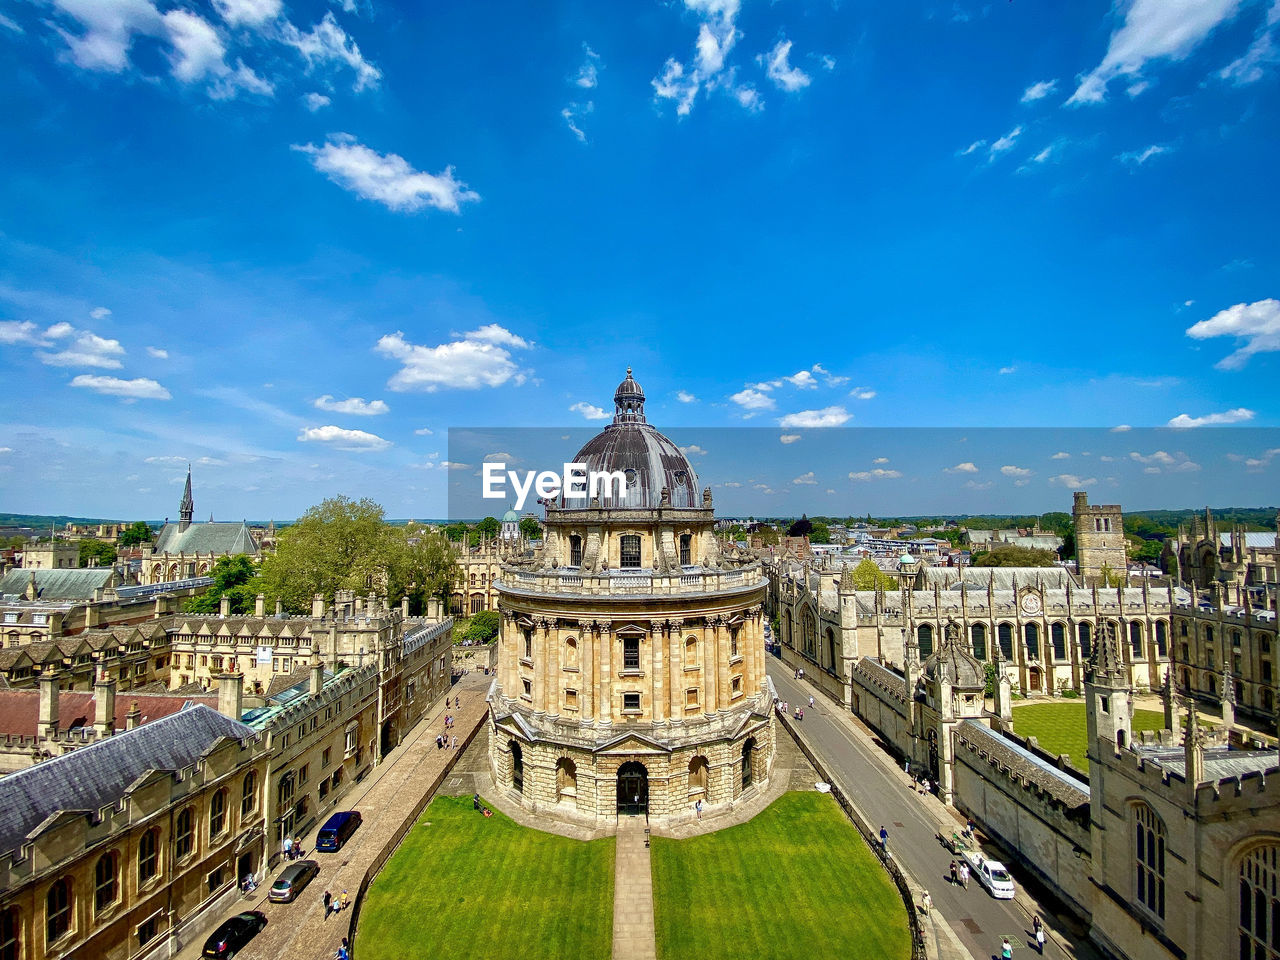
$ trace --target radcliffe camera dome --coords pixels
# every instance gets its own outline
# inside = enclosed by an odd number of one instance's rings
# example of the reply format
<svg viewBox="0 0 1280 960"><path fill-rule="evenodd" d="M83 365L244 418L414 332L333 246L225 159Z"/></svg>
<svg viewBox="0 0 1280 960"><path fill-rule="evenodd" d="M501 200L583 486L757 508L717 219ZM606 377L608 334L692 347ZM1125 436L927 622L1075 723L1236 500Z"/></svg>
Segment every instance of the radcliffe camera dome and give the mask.
<svg viewBox="0 0 1280 960"><path fill-rule="evenodd" d="M644 411L645 393L628 368L626 377L615 390L615 414L612 423L580 449L573 461L584 464L588 472L621 472L627 477L627 492L624 498L613 496L601 497L599 507L609 509L655 509L662 505L662 489L667 488L670 498L669 507L677 509L702 509L702 499L696 474L687 459L674 443L646 422ZM596 506L584 500L562 498L559 505L572 509Z"/></svg>

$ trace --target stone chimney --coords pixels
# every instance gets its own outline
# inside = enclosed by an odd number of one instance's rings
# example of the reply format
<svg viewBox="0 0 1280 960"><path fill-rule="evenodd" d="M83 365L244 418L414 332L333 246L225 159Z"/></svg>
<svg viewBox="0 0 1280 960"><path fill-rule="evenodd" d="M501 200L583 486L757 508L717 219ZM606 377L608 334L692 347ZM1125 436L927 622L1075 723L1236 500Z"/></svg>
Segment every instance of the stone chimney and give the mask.
<svg viewBox="0 0 1280 960"><path fill-rule="evenodd" d="M265 615L265 594L259 593L255 599L254 616L258 618L263 618Z"/></svg>
<svg viewBox="0 0 1280 960"><path fill-rule="evenodd" d="M277 598L275 605L275 615L278 619L283 616L283 603L281 599Z"/></svg>
<svg viewBox="0 0 1280 960"><path fill-rule="evenodd" d="M229 718L239 721L243 710L243 673L225 673L218 676L218 711Z"/></svg>
<svg viewBox="0 0 1280 960"><path fill-rule="evenodd" d="M225 618L230 615L230 598L225 596L220 599L219 612L220 617Z"/></svg>
<svg viewBox="0 0 1280 960"><path fill-rule="evenodd" d="M402 618L407 619L409 616L409 600L406 595L401 602L401 614Z"/></svg>
<svg viewBox="0 0 1280 960"><path fill-rule="evenodd" d="M126 731L136 729L140 724L141 714L138 701L134 700L130 702L130 708L126 716Z"/></svg>
<svg viewBox="0 0 1280 960"><path fill-rule="evenodd" d="M315 619L323 619L325 614L325 604L323 595L317 593L313 598L311 615Z"/></svg>
<svg viewBox="0 0 1280 960"><path fill-rule="evenodd" d="M94 730L96 738L102 739L113 735L115 726L116 694L116 681L104 673L96 680L94 688L94 701L95 711Z"/></svg>
<svg viewBox="0 0 1280 960"><path fill-rule="evenodd" d="M165 612L165 602L163 596L157 595L155 598L153 606L153 613L156 618L163 616Z"/></svg>
<svg viewBox="0 0 1280 960"><path fill-rule="evenodd" d="M43 675L39 679L39 735L43 738L52 739L56 737L59 729L59 682L57 676Z"/></svg>
<svg viewBox="0 0 1280 960"><path fill-rule="evenodd" d="M310 680L309 693L311 697L318 697L322 692L324 680L324 670L323 663L318 654L313 654L310 666Z"/></svg>

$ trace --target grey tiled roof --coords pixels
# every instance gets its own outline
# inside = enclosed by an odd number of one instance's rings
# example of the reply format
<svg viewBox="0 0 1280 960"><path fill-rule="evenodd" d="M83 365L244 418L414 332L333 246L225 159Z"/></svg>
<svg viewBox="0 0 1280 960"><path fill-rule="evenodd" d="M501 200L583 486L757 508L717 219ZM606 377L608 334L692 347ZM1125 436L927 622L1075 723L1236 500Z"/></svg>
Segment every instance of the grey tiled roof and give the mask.
<svg viewBox="0 0 1280 960"><path fill-rule="evenodd" d="M1223 747L1207 747L1203 752L1204 772L1204 782L1208 782L1255 773L1275 772L1280 766L1280 759L1274 749L1263 751L1250 751L1231 749ZM1135 751L1148 762L1152 762L1176 775L1185 778L1185 754L1182 746L1173 749L1165 748L1135 746Z"/></svg>
<svg viewBox="0 0 1280 960"><path fill-rule="evenodd" d="M1070 810L1077 809L1089 803L1090 795L1087 783L1047 761L976 720L965 720L957 725L956 731L962 744L967 744L1000 764L1011 776L1037 786L1052 798Z"/></svg>
<svg viewBox="0 0 1280 960"><path fill-rule="evenodd" d="M190 524L186 530L179 530L180 525L173 523L166 524L157 538L152 554L198 554L233 555L239 554L256 555L259 550L247 526L242 522L206 522Z"/></svg>
<svg viewBox="0 0 1280 960"><path fill-rule="evenodd" d="M13 569L0 580L0 595L23 595L34 574L39 599L47 601L60 600L91 600L96 588L105 588L111 581L115 572L111 566L80 569Z"/></svg>
<svg viewBox="0 0 1280 960"><path fill-rule="evenodd" d="M256 736L252 728L226 717L205 705L198 705L0 778L0 851L12 851L21 845L28 834L54 814L63 811L96 812L105 806L116 803L139 777L151 770L176 771L192 765L221 738L247 739Z"/></svg>

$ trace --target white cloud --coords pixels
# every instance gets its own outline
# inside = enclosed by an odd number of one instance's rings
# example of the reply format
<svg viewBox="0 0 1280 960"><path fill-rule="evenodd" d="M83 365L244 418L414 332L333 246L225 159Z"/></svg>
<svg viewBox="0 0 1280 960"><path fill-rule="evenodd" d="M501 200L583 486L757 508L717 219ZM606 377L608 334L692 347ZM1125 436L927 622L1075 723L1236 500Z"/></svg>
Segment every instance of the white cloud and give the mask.
<svg viewBox="0 0 1280 960"><path fill-rule="evenodd" d="M1249 303L1238 303L1219 312L1209 319L1198 322L1186 330L1186 334L1193 339L1205 339L1223 336L1231 336L1244 341L1243 345L1214 365L1219 369L1230 370L1243 368L1254 354L1280 350L1280 299L1267 299Z"/></svg>
<svg viewBox="0 0 1280 960"><path fill-rule="evenodd" d="M594 106L593 101L588 101L584 104L574 102L562 109L561 114L569 129L581 143L587 143L587 136L579 124L583 117L593 112Z"/></svg>
<svg viewBox="0 0 1280 960"><path fill-rule="evenodd" d="M1019 101L1025 104L1037 101L1053 93L1057 86L1057 79L1037 82L1027 87Z"/></svg>
<svg viewBox="0 0 1280 960"><path fill-rule="evenodd" d="M352 69L356 75L354 89L358 92L367 88L376 88L381 80L381 70L364 59L357 45L338 24L331 10L309 32L304 33L291 23L285 22L281 32L281 38L284 43L296 49L307 63L308 69L333 64L344 64Z"/></svg>
<svg viewBox="0 0 1280 960"><path fill-rule="evenodd" d="M1172 418L1167 425L1174 428L1192 428L1206 426L1235 424L1249 421L1255 417L1254 411L1244 408L1237 408L1218 413L1212 413L1199 417L1192 417L1184 413Z"/></svg>
<svg viewBox="0 0 1280 960"><path fill-rule="evenodd" d="M11 447L3 446L5 447L0 447L0 454L8 454L13 452Z"/></svg>
<svg viewBox="0 0 1280 960"><path fill-rule="evenodd" d="M971 479L965 482L964 487L969 489L978 490L983 490L991 488L995 482L990 480L981 482Z"/></svg>
<svg viewBox="0 0 1280 960"><path fill-rule="evenodd" d="M273 84L259 76L241 60L237 59L235 69L224 73L210 85L209 92L210 97L215 100L226 100L235 99L241 91L267 97L274 97L275 89Z"/></svg>
<svg viewBox="0 0 1280 960"><path fill-rule="evenodd" d="M698 18L699 26L692 62L688 65L674 58L667 58L659 75L652 79L651 83L657 100L670 100L675 103L677 115L683 117L690 113L698 93L723 89L745 108L753 112L763 108L763 101L751 85L738 83L735 67L726 69L726 60L742 33L736 29L735 22L739 9L739 0L684 0L684 7Z"/></svg>
<svg viewBox="0 0 1280 960"><path fill-rule="evenodd" d="M705 456L707 451L695 443L685 446L679 446L678 449L687 456Z"/></svg>
<svg viewBox="0 0 1280 960"><path fill-rule="evenodd" d="M572 412L580 413L586 420L593 421L608 419L611 415L605 410L599 406L588 403L584 401L580 401L571 405L568 409Z"/></svg>
<svg viewBox="0 0 1280 960"><path fill-rule="evenodd" d="M45 335L60 338L70 335L74 338L60 351L53 353L40 353L39 358L45 365L92 367L107 369L120 369L122 364L118 357L125 356L125 351L118 340L105 338L86 330L73 330L69 325L58 324L48 330Z"/></svg>
<svg viewBox="0 0 1280 960"><path fill-rule="evenodd" d="M0 321L0 344L17 345L48 345L40 333L36 324L29 321Z"/></svg>
<svg viewBox="0 0 1280 960"><path fill-rule="evenodd" d="M752 387L747 387L729 397L731 401L748 410L769 410L776 408L776 401L766 393Z"/></svg>
<svg viewBox="0 0 1280 960"><path fill-rule="evenodd" d="M165 360L169 358L169 354L167 350L151 346L147 346L146 351L148 355L155 359Z"/></svg>
<svg viewBox="0 0 1280 960"><path fill-rule="evenodd" d="M1000 471L1004 476L1015 478L1024 478L1029 477L1033 474L1033 470L1012 465L1003 465Z"/></svg>
<svg viewBox="0 0 1280 960"><path fill-rule="evenodd" d="M317 409L340 414L360 416L369 416L385 414L389 412L389 407L382 399L367 401L358 397L350 398L340 401L336 400L330 395L326 394L316 399L313 404Z"/></svg>
<svg viewBox="0 0 1280 960"><path fill-rule="evenodd" d="M1124 9L1123 22L1111 34L1107 52L1097 67L1079 78L1079 86L1066 103L1075 105L1105 101L1107 87L1111 80L1121 78L1141 84L1143 68L1151 61L1166 59L1174 61L1183 60L1219 25L1232 19L1241 6L1243 0L1134 0Z"/></svg>
<svg viewBox="0 0 1280 960"><path fill-rule="evenodd" d="M120 397L130 401L141 399L151 399L170 400L172 394L155 380L146 378L127 380L107 376L77 375L70 383L70 387L90 389L102 394Z"/></svg>
<svg viewBox="0 0 1280 960"><path fill-rule="evenodd" d="M335 184L364 198L375 201L396 212L413 212L428 206L458 214L462 203L480 200L480 196L455 178L452 166L435 175L417 171L397 154L381 154L359 143L349 133L331 134L323 146L295 145L291 149L307 154L316 170L327 175Z"/></svg>
<svg viewBox="0 0 1280 960"><path fill-rule="evenodd" d="M816 485L817 481L812 470L793 479L792 482L795 485Z"/></svg>
<svg viewBox="0 0 1280 960"><path fill-rule="evenodd" d="M112 314L112 312L109 308L103 307L98 307L90 310L90 317L96 320L104 319Z"/></svg>
<svg viewBox="0 0 1280 960"><path fill-rule="evenodd" d="M879 465L884 464L890 462L888 457L879 457L872 460L873 465Z"/></svg>
<svg viewBox="0 0 1280 960"><path fill-rule="evenodd" d="M963 462L948 468L944 468L944 472L953 474L962 473L977 473L979 469L974 462Z"/></svg>
<svg viewBox="0 0 1280 960"><path fill-rule="evenodd" d="M1065 474L1065 473L1048 478L1050 483L1056 483L1064 487L1075 489L1095 485L1099 481L1094 477L1085 478L1072 474Z"/></svg>
<svg viewBox="0 0 1280 960"><path fill-rule="evenodd" d="M1153 158L1171 152L1170 148L1163 145L1153 144L1139 151L1129 151L1120 153L1117 157L1122 163L1133 166L1141 166Z"/></svg>
<svg viewBox="0 0 1280 960"><path fill-rule="evenodd" d="M282 0L213 0L213 6L221 17L231 26L255 26L278 17L282 8Z"/></svg>
<svg viewBox="0 0 1280 960"><path fill-rule="evenodd" d="M25 30L20 25L10 18L0 13L0 26L19 34L24 34ZM4 452L8 452L8 448L4 448Z"/></svg>
<svg viewBox="0 0 1280 960"><path fill-rule="evenodd" d="M902 475L900 471L889 469L878 468L869 471L851 472L848 475L849 480L857 482L866 482L881 479L894 479L901 478Z"/></svg>
<svg viewBox="0 0 1280 960"><path fill-rule="evenodd" d="M1015 373L1017 369L1017 367L1013 365L1012 365L999 368L998 373L1000 375L1007 375Z"/></svg>
<svg viewBox="0 0 1280 960"><path fill-rule="evenodd" d="M1110 432L1115 433L1121 433L1128 432L1133 428L1129 425L1125 424L1121 424L1111 428Z"/></svg>
<svg viewBox="0 0 1280 960"><path fill-rule="evenodd" d="M1252 472L1269 466L1274 458L1280 454L1280 448L1272 448L1265 451L1261 456L1252 458L1245 458L1244 463Z"/></svg>
<svg viewBox="0 0 1280 960"><path fill-rule="evenodd" d="M988 162L996 160L1002 154L1013 148L1022 132L1022 128L1019 124L1008 133L1001 137L991 144L988 150Z"/></svg>
<svg viewBox="0 0 1280 960"><path fill-rule="evenodd" d="M1280 51L1277 47L1270 30L1262 30L1244 54L1218 72L1218 77L1237 86L1245 86L1259 81L1266 73L1266 66L1280 61ZM1272 14L1280 8L1272 6Z"/></svg>
<svg viewBox="0 0 1280 960"><path fill-rule="evenodd" d="M595 88L598 83L598 74L601 64L601 57L585 42L583 47L586 58L573 79L573 83L582 88L587 89Z"/></svg>
<svg viewBox="0 0 1280 960"><path fill-rule="evenodd" d="M135 35L160 36L164 33L164 19L150 0L54 0L54 7L77 22L83 32L75 35L60 27L56 28L67 44L72 61L83 69L120 73L129 66L128 54Z"/></svg>
<svg viewBox="0 0 1280 960"><path fill-rule="evenodd" d="M698 398L694 395L684 390L679 390L676 395L679 402L684 403L691 403L698 402Z"/></svg>
<svg viewBox="0 0 1280 960"><path fill-rule="evenodd" d="M317 92L309 92L302 97L303 103L310 112L315 113L331 104L331 97Z"/></svg>
<svg viewBox="0 0 1280 960"><path fill-rule="evenodd" d="M1171 465L1177 462L1176 458L1167 452L1162 450L1158 450L1153 453L1145 456L1135 451L1130 453L1131 459L1144 464L1154 464Z"/></svg>
<svg viewBox="0 0 1280 960"><path fill-rule="evenodd" d="M794 386L800 389L816 389L819 385L817 379L808 370L801 370L795 374L783 378Z"/></svg>
<svg viewBox="0 0 1280 960"><path fill-rule="evenodd" d="M821 65L824 70L830 71L834 71L837 61L833 56L824 54L818 58Z"/></svg>
<svg viewBox="0 0 1280 960"><path fill-rule="evenodd" d="M972 154L978 150L987 146L987 141L984 139L973 141L970 145L956 152L958 156L967 156Z"/></svg>
<svg viewBox="0 0 1280 960"><path fill-rule="evenodd" d="M403 366L388 382L391 390L436 392L440 387L466 389L501 386L511 380L518 386L525 381L526 375L513 360L509 348L526 348L532 345L496 324L491 324L462 335L460 339L435 346L418 345L407 342L401 332L381 337L374 348L377 352L400 361Z"/></svg>
<svg viewBox="0 0 1280 960"><path fill-rule="evenodd" d="M801 439L801 434L782 434L779 438L781 443L785 445L789 445Z"/></svg>
<svg viewBox="0 0 1280 960"><path fill-rule="evenodd" d="M1060 451L1051 456L1050 459L1054 460L1058 460L1069 459L1071 455L1067 452L1063 451Z"/></svg>
<svg viewBox="0 0 1280 960"><path fill-rule="evenodd" d="M863 400L869 400L877 397L877 391L864 387L857 387L850 391L850 396L856 399Z"/></svg>
<svg viewBox="0 0 1280 960"><path fill-rule="evenodd" d="M224 61L226 50L215 28L202 18L185 10L178 9L167 12L164 16L164 23L174 50L169 55L174 77L183 82L189 83L201 80L210 75L218 75L228 70Z"/></svg>
<svg viewBox="0 0 1280 960"><path fill-rule="evenodd" d="M789 40L780 40L767 55L762 54L757 57L757 62L765 67L767 76L781 89L787 92L795 92L811 84L811 77L798 68L790 66L789 57L793 42Z"/></svg>
<svg viewBox="0 0 1280 960"><path fill-rule="evenodd" d="M801 411L783 416L779 421L780 426L786 428L834 427L842 425L852 418L843 406L830 406L821 409Z"/></svg>
<svg viewBox="0 0 1280 960"><path fill-rule="evenodd" d="M358 451L376 451L385 449L391 446L390 441L366 431L346 429L333 425L303 428L296 439L300 442L314 442L327 444L341 450Z"/></svg>
<svg viewBox="0 0 1280 960"><path fill-rule="evenodd" d="M815 363L811 369L822 377L825 385L831 387L841 386L849 381L849 377L845 376L834 375L825 369L821 364Z"/></svg>
<svg viewBox="0 0 1280 960"><path fill-rule="evenodd" d="M430 428L424 427L415 430L414 433L419 436L428 436L433 435L433 431Z"/></svg>

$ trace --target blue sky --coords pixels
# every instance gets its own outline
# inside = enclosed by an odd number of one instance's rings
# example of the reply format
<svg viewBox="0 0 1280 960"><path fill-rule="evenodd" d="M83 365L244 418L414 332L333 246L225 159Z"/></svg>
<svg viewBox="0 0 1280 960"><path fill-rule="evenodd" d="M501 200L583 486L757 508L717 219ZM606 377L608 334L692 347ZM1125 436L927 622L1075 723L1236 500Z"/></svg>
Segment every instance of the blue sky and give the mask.
<svg viewBox="0 0 1280 960"><path fill-rule="evenodd" d="M377 0L9 0L0 5L0 352L8 388L0 405L0 509L153 518L175 513L187 461L195 463L198 514L289 518L328 494L371 495L396 516L444 514L446 429L458 425L591 426L629 363L648 393L650 420L664 427L961 426L1280 426L1277 214L1280 0L1136 0L1130 3L824 3L687 0L683 2L398 4ZM1241 433L1230 464L1256 479L1259 503L1276 488L1266 441ZM934 477L928 500L975 508L951 475ZM1200 503L1203 491L1166 488L1148 506ZM1067 496L1035 468L1043 509L1060 509ZM866 485L847 480L836 498L862 513ZM788 454L775 465L782 484L803 464Z"/></svg>

